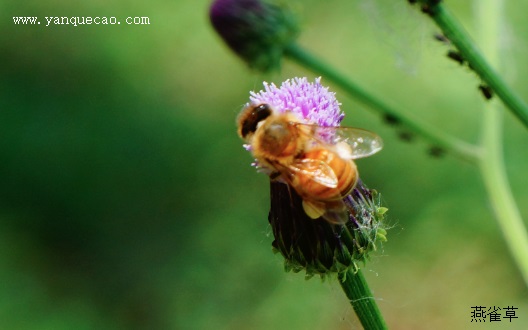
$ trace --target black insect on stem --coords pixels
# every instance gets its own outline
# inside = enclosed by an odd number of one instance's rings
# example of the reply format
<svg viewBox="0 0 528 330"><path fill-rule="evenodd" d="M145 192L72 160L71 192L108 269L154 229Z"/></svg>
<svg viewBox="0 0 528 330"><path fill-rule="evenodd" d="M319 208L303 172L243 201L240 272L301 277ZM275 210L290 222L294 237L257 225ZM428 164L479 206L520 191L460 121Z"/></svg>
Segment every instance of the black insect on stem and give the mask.
<svg viewBox="0 0 528 330"><path fill-rule="evenodd" d="M430 156L434 157L439 158L443 156L444 156L445 152L446 151L442 148L437 146L434 146L430 147L428 152Z"/></svg>
<svg viewBox="0 0 528 330"><path fill-rule="evenodd" d="M440 0L430 0L426 1L423 1L423 3L421 7L421 11L424 13L430 15L428 16L433 16L436 14L437 10L437 5L442 1Z"/></svg>
<svg viewBox="0 0 528 330"><path fill-rule="evenodd" d="M398 137L403 141L407 142L411 142L413 141L415 136L410 132L406 131L401 131L398 133Z"/></svg>
<svg viewBox="0 0 528 330"><path fill-rule="evenodd" d="M458 52L453 50L449 50L446 56L451 59L457 62L461 65L463 65L465 62L465 60L462 55Z"/></svg>
<svg viewBox="0 0 528 330"><path fill-rule="evenodd" d="M428 4L424 4L423 6L422 4L421 10L422 12L431 16L435 15L434 14L434 12Z"/></svg>
<svg viewBox="0 0 528 330"><path fill-rule="evenodd" d="M395 126L400 124L401 123L399 118L391 114L386 114L383 116L384 122L392 126Z"/></svg>
<svg viewBox="0 0 528 330"><path fill-rule="evenodd" d="M493 91L490 86L488 86L484 84L480 84L478 87L480 91L486 100L490 100L493 96Z"/></svg>
<svg viewBox="0 0 528 330"><path fill-rule="evenodd" d="M435 33L434 35L434 39L443 43L447 44L447 45L451 44L451 42L444 34L440 33Z"/></svg>

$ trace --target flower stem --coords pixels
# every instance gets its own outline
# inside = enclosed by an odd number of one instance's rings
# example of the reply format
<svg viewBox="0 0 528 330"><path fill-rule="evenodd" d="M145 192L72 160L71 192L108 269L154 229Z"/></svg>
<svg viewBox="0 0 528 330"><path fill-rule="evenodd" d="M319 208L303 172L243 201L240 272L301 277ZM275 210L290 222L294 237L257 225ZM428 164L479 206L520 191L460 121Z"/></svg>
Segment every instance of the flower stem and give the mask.
<svg viewBox="0 0 528 330"><path fill-rule="evenodd" d="M438 130L433 127L404 116L401 111L395 109L387 105L354 82L348 79L337 71L297 44L290 44L285 50L285 55L299 64L304 66L316 73L320 74L340 87L354 98L368 107L386 116L390 116L397 119L401 124L414 133L423 137L429 141L434 146L439 147L451 153L460 159L475 163L479 155L479 150L474 146Z"/></svg>
<svg viewBox="0 0 528 330"><path fill-rule="evenodd" d="M480 169L486 189L492 205L499 225L505 238L506 243L514 260L516 263L527 286L528 284L528 235L521 216L514 199L506 175L502 157L501 130L502 117L499 109L495 106L488 105L483 120L483 128L482 143L484 150L485 158L480 164Z"/></svg>
<svg viewBox="0 0 528 330"><path fill-rule="evenodd" d="M360 269L356 269L358 271L350 270L345 274L341 273L337 276L341 285L364 329L387 329L387 326L379 310L375 300Z"/></svg>
<svg viewBox="0 0 528 330"><path fill-rule="evenodd" d="M498 222L514 260L517 264L526 284L528 285L528 235L510 188L507 178L502 152L502 141L501 136L502 114L497 103L487 103L483 112L482 131L482 146L485 157L481 163L480 170ZM482 34L483 46L491 61L498 63L497 47L499 23L501 12L502 0L490 0L486 1L478 1L479 25L484 30Z"/></svg>
<svg viewBox="0 0 528 330"><path fill-rule="evenodd" d="M462 56L469 64L469 65L480 77L495 93L523 124L528 128L528 105L513 92L506 84L485 59L465 30L457 20L441 2L435 8L434 12L430 15L446 36L459 51Z"/></svg>

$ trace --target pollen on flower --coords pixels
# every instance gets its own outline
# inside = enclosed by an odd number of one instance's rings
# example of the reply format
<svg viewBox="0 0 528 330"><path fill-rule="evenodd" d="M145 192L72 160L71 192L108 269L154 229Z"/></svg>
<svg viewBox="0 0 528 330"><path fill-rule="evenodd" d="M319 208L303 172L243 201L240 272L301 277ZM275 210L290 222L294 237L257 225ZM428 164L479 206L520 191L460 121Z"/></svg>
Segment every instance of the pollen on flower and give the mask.
<svg viewBox="0 0 528 330"><path fill-rule="evenodd" d="M251 92L250 100L252 104L266 103L272 106L276 110L280 112L291 111L307 121L321 126L338 126L345 115L340 109L340 104L337 100L334 92L330 92L327 87L321 86L321 77L316 78L314 83L309 82L307 78L302 78L296 78L285 80L279 88L273 83L264 82L264 90L259 92Z"/></svg>

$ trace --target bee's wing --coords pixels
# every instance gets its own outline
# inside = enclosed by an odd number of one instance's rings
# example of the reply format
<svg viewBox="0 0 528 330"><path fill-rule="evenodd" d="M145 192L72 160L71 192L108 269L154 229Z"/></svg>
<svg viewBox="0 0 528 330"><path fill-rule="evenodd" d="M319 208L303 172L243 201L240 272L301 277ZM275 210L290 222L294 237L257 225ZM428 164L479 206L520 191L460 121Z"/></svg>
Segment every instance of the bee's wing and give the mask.
<svg viewBox="0 0 528 330"><path fill-rule="evenodd" d="M346 207L346 206L343 201L338 201L341 203L337 203L336 206L328 207L322 217L327 221L332 224L343 225L347 223L350 219L350 216Z"/></svg>
<svg viewBox="0 0 528 330"><path fill-rule="evenodd" d="M304 158L294 161L292 164L288 165L288 169L292 172L302 175L315 182L330 188L336 188L338 184L338 179L333 169L326 163L320 160L314 159Z"/></svg>
<svg viewBox="0 0 528 330"><path fill-rule="evenodd" d="M317 130L317 134L322 137L323 140L328 140L332 144L336 145L339 153L344 159L356 159L370 156L380 151L383 147L383 141L378 135L370 131L362 129L350 127L319 127ZM343 144L348 145L350 150L345 150L348 148L342 148Z"/></svg>

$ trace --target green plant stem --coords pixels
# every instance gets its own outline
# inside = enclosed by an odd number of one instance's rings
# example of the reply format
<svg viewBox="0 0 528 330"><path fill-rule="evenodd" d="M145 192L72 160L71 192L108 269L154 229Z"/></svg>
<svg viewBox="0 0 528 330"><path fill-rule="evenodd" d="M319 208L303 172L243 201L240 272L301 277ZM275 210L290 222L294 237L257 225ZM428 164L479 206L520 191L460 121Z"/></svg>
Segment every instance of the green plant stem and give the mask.
<svg viewBox="0 0 528 330"><path fill-rule="evenodd" d="M424 123L420 123L415 120L405 116L401 112L389 106L368 92L357 84L350 80L306 50L296 44L291 44L285 50L285 55L297 63L306 67L315 73L322 76L340 87L354 98L368 107L383 114L396 118L401 124L412 132L425 138L434 146L439 147L451 153L455 156L463 160L475 163L479 155L479 150L474 146L470 144L442 132L431 126Z"/></svg>
<svg viewBox="0 0 528 330"><path fill-rule="evenodd" d="M430 15L446 36L458 50L464 59L468 62L470 66L480 77L485 82L524 125L528 127L528 105L514 93L484 58L476 46L462 26L443 4L441 1L435 8L434 13Z"/></svg>
<svg viewBox="0 0 528 330"><path fill-rule="evenodd" d="M482 143L484 157L480 163L480 170L492 205L499 225L505 238L508 248L522 275L527 286L528 284L528 235L517 206L514 199L507 179L502 152L502 113L497 103L488 103L483 110L482 133ZM478 8L479 25L483 29L482 37L484 50L492 62L498 63L499 56L497 52L498 34L500 23L502 0L479 1Z"/></svg>
<svg viewBox="0 0 528 330"><path fill-rule="evenodd" d="M375 300L361 271L358 268L357 272L350 270L345 274L339 274L338 278L342 287L362 325L366 329L387 329L387 326L379 310Z"/></svg>

